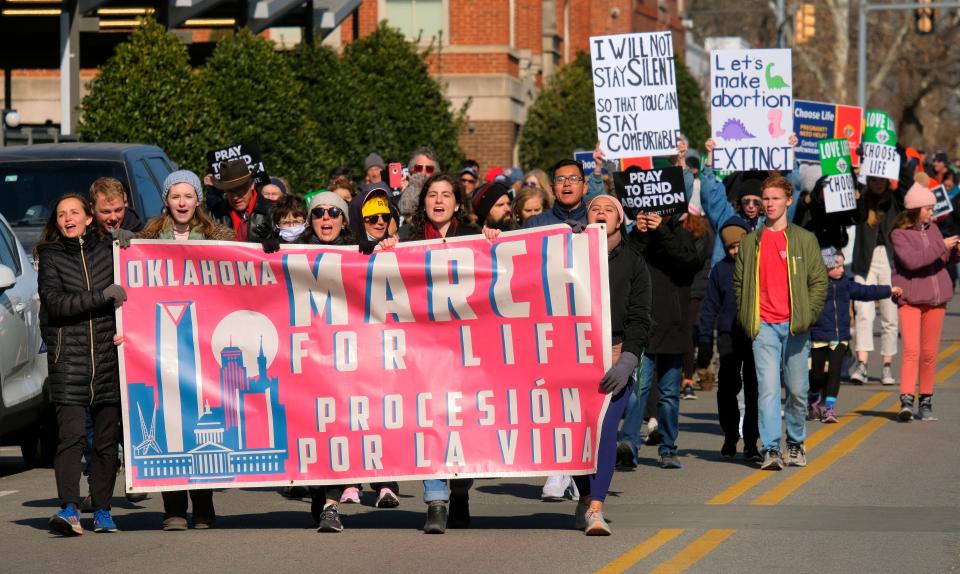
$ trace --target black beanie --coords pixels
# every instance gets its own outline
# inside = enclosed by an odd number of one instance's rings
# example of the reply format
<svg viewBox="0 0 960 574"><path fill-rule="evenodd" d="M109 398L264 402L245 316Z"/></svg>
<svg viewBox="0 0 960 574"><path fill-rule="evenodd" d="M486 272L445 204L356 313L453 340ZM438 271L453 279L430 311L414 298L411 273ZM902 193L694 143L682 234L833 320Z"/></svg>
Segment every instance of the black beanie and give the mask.
<svg viewBox="0 0 960 574"><path fill-rule="evenodd" d="M480 189L475 191L472 202L474 212L477 217L477 224L481 226L485 224L487 216L492 208L502 195L510 195L512 191L510 187L500 182L489 182Z"/></svg>

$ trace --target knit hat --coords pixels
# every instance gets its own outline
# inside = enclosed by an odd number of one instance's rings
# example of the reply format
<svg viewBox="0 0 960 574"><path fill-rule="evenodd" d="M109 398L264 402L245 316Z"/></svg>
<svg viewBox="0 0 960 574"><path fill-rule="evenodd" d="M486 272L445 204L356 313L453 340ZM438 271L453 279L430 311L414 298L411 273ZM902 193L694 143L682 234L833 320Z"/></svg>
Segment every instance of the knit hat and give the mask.
<svg viewBox="0 0 960 574"><path fill-rule="evenodd" d="M385 163L383 159L379 154L375 153L371 153L365 158L364 170L365 172L372 167L378 167L385 170Z"/></svg>
<svg viewBox="0 0 960 574"><path fill-rule="evenodd" d="M509 187L523 180L523 170L519 167L509 167L504 170L502 175L506 178L505 182Z"/></svg>
<svg viewBox="0 0 960 574"><path fill-rule="evenodd" d="M746 196L752 196L761 197L762 195L761 188L762 180L750 177L752 178L745 178L740 181L737 187L737 199L739 200Z"/></svg>
<svg viewBox="0 0 960 574"><path fill-rule="evenodd" d="M625 213L620 201L618 201L615 197L608 195L602 194L593 198L587 205L587 211L589 214L590 207L599 200L604 200L615 206L619 217L617 227L622 226L625 222Z"/></svg>
<svg viewBox="0 0 960 574"><path fill-rule="evenodd" d="M309 208L310 213L316 207L323 205L327 205L339 208L343 213L346 223L349 224L348 206L342 197L336 193L332 192L324 191L313 196L310 201ZM312 214L309 219L313 219Z"/></svg>
<svg viewBox="0 0 960 574"><path fill-rule="evenodd" d="M503 173L503 168L498 167L494 166L487 170L484 177L484 182L493 182L497 177Z"/></svg>
<svg viewBox="0 0 960 574"><path fill-rule="evenodd" d="M832 246L825 248L821 250L821 254L823 261L824 265L828 268L833 268L837 262L837 258L839 254L836 248Z"/></svg>
<svg viewBox="0 0 960 574"><path fill-rule="evenodd" d="M937 200L934 194L925 186L915 181L908 191L904 199L904 205L906 209L914 209L926 206L932 206L936 204Z"/></svg>
<svg viewBox="0 0 960 574"><path fill-rule="evenodd" d="M721 227L720 232L721 237L725 250L740 242L744 236L748 233L748 224L742 217L735 215L727 219Z"/></svg>
<svg viewBox="0 0 960 574"><path fill-rule="evenodd" d="M171 188L175 185L182 183L186 183L192 186L197 193L199 202L203 204L203 187L199 178L194 172L187 170L179 170L168 174L163 183L163 189L162 196L165 203Z"/></svg>
<svg viewBox="0 0 960 574"><path fill-rule="evenodd" d="M277 177L269 177L269 183L276 186L281 190L282 194L286 195L289 192L281 179Z"/></svg>
<svg viewBox="0 0 960 574"><path fill-rule="evenodd" d="M474 193L472 200L473 211L477 218L478 225L483 225L490 211L497 201L504 195L510 195L512 192L508 184L497 181L493 181L486 184Z"/></svg>

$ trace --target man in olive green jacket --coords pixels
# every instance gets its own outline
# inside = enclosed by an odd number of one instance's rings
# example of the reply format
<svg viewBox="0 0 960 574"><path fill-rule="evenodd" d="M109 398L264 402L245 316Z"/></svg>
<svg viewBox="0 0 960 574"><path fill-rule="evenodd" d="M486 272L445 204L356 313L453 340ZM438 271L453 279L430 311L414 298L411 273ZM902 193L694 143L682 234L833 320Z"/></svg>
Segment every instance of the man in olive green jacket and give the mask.
<svg viewBox="0 0 960 574"><path fill-rule="evenodd" d="M781 449L780 389L782 372L786 395L783 417L786 421L788 454L786 460L787 466L806 466L804 451L806 404L809 387L809 329L818 318L824 306L828 277L820 256L820 247L814 234L788 222L787 209L792 202L793 188L789 181L776 174L764 181L761 190L766 219L764 225L742 238L735 268L733 286L738 306L738 322L752 339L759 390L758 402L759 431L764 457L761 468L765 470L781 470L784 465Z"/></svg>

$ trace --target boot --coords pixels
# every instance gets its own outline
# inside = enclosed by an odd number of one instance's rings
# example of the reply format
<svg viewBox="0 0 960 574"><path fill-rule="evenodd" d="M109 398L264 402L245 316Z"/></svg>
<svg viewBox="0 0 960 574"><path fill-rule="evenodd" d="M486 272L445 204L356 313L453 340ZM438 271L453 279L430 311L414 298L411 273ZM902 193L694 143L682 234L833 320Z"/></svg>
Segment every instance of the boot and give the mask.
<svg viewBox="0 0 960 574"><path fill-rule="evenodd" d="M441 534L445 533L447 522L447 504L443 501L434 501L429 503L428 507L427 518L423 529L426 534Z"/></svg>
<svg viewBox="0 0 960 574"><path fill-rule="evenodd" d="M900 399L901 407L897 416L898 420L902 422L909 422L913 416L913 408L914 396L911 394L901 394Z"/></svg>
<svg viewBox="0 0 960 574"><path fill-rule="evenodd" d="M932 409L932 395L927 394L925 395L921 394L920 397L916 419L923 421L934 421L938 420L934 415Z"/></svg>

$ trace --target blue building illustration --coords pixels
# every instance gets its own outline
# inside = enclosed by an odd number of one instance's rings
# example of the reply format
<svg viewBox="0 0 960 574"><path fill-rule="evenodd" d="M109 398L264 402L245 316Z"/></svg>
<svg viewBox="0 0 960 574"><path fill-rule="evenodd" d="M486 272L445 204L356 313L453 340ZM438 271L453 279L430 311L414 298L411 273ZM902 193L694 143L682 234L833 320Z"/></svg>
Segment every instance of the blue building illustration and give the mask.
<svg viewBox="0 0 960 574"><path fill-rule="evenodd" d="M262 344L257 359L257 374L248 376L241 349L232 345L222 349L219 382L219 406L211 408L210 399L216 383L203 380L200 366L195 303L191 302L157 303L156 384L134 383L128 385L130 430L133 447L132 461L141 479L186 478L196 483L232 481L236 475L284 473L288 456L285 407L280 402L278 378L269 376Z"/></svg>

